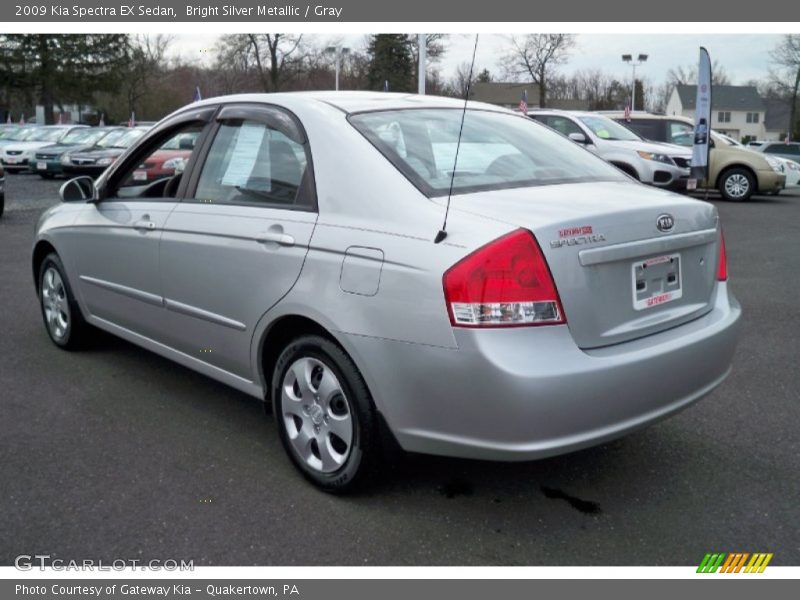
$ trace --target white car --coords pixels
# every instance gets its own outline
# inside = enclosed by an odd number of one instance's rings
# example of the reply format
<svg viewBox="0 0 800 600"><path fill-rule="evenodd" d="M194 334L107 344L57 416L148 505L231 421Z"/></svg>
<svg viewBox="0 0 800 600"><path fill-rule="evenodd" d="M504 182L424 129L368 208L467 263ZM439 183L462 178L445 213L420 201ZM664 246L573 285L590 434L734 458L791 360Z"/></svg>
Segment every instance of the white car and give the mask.
<svg viewBox="0 0 800 600"><path fill-rule="evenodd" d="M0 152L0 161L7 172L18 172L28 169L33 155L37 149L60 142L67 134L78 128L86 128L86 125L53 125L39 128L25 140L5 145Z"/></svg>
<svg viewBox="0 0 800 600"><path fill-rule="evenodd" d="M588 112L552 110L539 109L527 113L530 117L569 137L573 141L583 145L589 150L641 182L658 187L676 190L685 190L690 171L691 150L678 145L647 141L634 132L604 115Z"/></svg>

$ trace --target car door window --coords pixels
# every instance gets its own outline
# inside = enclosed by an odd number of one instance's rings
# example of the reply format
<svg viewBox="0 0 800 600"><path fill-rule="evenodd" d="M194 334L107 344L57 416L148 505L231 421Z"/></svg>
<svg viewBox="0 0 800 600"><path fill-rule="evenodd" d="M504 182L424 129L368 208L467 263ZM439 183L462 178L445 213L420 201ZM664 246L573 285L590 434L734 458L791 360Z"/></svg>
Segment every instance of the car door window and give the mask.
<svg viewBox="0 0 800 600"><path fill-rule="evenodd" d="M553 129L567 136L572 133L578 133L582 134L584 133L580 127L571 120L560 116L541 116L540 120Z"/></svg>
<svg viewBox="0 0 800 600"><path fill-rule="evenodd" d="M662 125L660 121L651 119L633 119L628 121L617 119L618 122L632 130L645 139L655 141L670 141L662 139Z"/></svg>
<svg viewBox="0 0 800 600"><path fill-rule="evenodd" d="M127 166L119 175L115 175L115 180L119 182L108 194L108 198L174 198L183 174L197 146L197 142L205 124L203 123L191 122L173 129L164 135L156 137L148 146L137 153L139 158Z"/></svg>
<svg viewBox="0 0 800 600"><path fill-rule="evenodd" d="M231 119L221 122L201 171L194 197L196 201L204 203L251 205L262 205L291 208L307 208L311 205L309 193L309 164L307 146L291 139L282 132L261 121L245 119Z"/></svg>

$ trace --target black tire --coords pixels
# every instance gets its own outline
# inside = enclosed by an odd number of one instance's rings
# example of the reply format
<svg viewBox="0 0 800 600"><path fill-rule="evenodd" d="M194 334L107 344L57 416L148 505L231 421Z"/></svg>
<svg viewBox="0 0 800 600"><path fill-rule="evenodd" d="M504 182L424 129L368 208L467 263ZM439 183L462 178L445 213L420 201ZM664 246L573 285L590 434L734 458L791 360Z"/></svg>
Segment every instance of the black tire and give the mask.
<svg viewBox="0 0 800 600"><path fill-rule="evenodd" d="M748 201L757 190L757 184L754 177L750 171L746 169L738 167L734 167L723 172L720 176L718 182L718 189L724 199L728 201L737 202L743 202ZM733 184L737 181L740 182L738 187ZM735 192L735 190L742 189L741 193Z"/></svg>
<svg viewBox="0 0 800 600"><path fill-rule="evenodd" d="M85 346L90 336L90 326L85 320L76 301L61 261L57 254L51 253L45 257L40 267L38 276L39 290L39 303L46 331L52 342L57 346L65 350L75 350ZM45 277L51 269L57 272L62 284L59 289L63 290L63 295L57 294L67 304L68 313L63 335L58 335L48 318L45 306L46 302L45 296L46 292Z"/></svg>
<svg viewBox="0 0 800 600"><path fill-rule="evenodd" d="M363 378L349 356L338 346L326 338L315 335L306 335L291 341L284 349L276 362L271 385L273 410L281 441L288 455L298 470L310 481L323 490L330 493L343 493L363 485L374 475L380 459L381 449L379 416ZM301 428L297 425L298 417L292 415L284 405L283 385L290 368L298 362L307 359L320 362L329 369L339 383L352 425L352 439L343 463L332 472L325 472L310 465L300 454L291 441L288 427L298 427L293 433L297 436ZM319 455L319 445L314 439L309 442L310 453L316 447ZM317 430L324 429L317 435L326 436L325 425L319 424ZM323 405L318 396L312 403ZM311 425L309 421L304 421L301 426Z"/></svg>

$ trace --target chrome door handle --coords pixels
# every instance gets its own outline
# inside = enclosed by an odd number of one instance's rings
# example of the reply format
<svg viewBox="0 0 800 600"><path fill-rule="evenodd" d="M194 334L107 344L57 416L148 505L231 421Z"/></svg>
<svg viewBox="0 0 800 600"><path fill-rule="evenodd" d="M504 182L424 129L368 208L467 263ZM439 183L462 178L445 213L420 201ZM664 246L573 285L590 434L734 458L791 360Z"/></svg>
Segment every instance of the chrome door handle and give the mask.
<svg viewBox="0 0 800 600"><path fill-rule="evenodd" d="M283 246L292 246L296 243L294 237L290 235L273 231L267 231L256 235L256 241L263 244L268 243L276 243Z"/></svg>
<svg viewBox="0 0 800 600"><path fill-rule="evenodd" d="M144 219L134 222L133 227L138 230L143 231L151 231L156 229L156 224L153 222L146 219Z"/></svg>

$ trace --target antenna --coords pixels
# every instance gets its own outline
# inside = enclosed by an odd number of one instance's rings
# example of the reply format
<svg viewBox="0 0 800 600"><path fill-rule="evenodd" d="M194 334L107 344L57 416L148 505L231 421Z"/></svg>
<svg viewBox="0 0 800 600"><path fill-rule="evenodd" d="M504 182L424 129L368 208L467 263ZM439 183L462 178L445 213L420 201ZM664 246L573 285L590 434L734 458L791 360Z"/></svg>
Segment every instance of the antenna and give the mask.
<svg viewBox="0 0 800 600"><path fill-rule="evenodd" d="M449 213L450 205L460 146L465 118L471 87L473 70L474 66L479 35L476 34L472 57L466 89L465 97L455 155L453 169L451 173L451 177L448 194L445 214L442 227L438 232L434 240L435 245L441 242L447 237L446 225Z"/></svg>

